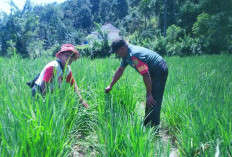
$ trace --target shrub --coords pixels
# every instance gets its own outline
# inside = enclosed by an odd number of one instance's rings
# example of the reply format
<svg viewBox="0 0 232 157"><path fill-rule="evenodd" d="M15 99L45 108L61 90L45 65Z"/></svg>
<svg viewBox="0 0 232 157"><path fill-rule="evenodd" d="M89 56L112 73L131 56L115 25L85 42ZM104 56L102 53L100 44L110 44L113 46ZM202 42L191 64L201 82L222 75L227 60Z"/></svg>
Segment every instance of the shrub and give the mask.
<svg viewBox="0 0 232 157"><path fill-rule="evenodd" d="M85 45L80 45L76 46L76 48L78 51L80 56L87 56L85 57L91 56L91 49L92 49L91 45L87 44L83 44Z"/></svg>
<svg viewBox="0 0 232 157"><path fill-rule="evenodd" d="M186 36L182 39L181 40L181 48L179 54L181 56L185 56L194 55L201 54L202 52L201 46L202 44L201 40L198 38L191 38L190 36Z"/></svg>
<svg viewBox="0 0 232 157"><path fill-rule="evenodd" d="M230 30L228 26L229 22L229 18L228 18L225 13L219 13L214 15L210 15L206 13L201 13L203 14L198 15L197 20L194 24L192 30L195 37L196 38L200 38L201 40L207 42L207 44L206 45L203 41L202 43L202 49L203 49L205 53L214 54L218 54L222 51L224 51L228 50L229 42L229 40L228 40L231 33L231 28Z"/></svg>
<svg viewBox="0 0 232 157"><path fill-rule="evenodd" d="M167 42L166 49L166 55L169 56L179 55L181 51L182 47L182 43L181 42L177 42L173 43L169 42L168 44Z"/></svg>
<svg viewBox="0 0 232 157"><path fill-rule="evenodd" d="M156 51L158 53L163 56L164 55L166 55L166 48L167 42L166 38L162 36L160 36L156 37L156 38L152 44L153 48L152 46L152 50Z"/></svg>
<svg viewBox="0 0 232 157"><path fill-rule="evenodd" d="M166 40L169 42L173 42L178 41L182 38L183 38L185 34L185 30L180 27L179 27L175 25L171 25L169 28L168 26Z"/></svg>
<svg viewBox="0 0 232 157"><path fill-rule="evenodd" d="M98 23L94 23L97 28L98 36L95 38L90 39L89 41L91 48L91 59L98 58L102 58L109 57L110 55L109 51L110 51L111 47L110 49L108 38L108 32L102 31L100 25Z"/></svg>
<svg viewBox="0 0 232 157"><path fill-rule="evenodd" d="M98 58L102 58L109 57L110 55L109 50L110 52L110 47L108 43L108 39L107 41L99 41L95 40L93 43L91 50L91 59Z"/></svg>

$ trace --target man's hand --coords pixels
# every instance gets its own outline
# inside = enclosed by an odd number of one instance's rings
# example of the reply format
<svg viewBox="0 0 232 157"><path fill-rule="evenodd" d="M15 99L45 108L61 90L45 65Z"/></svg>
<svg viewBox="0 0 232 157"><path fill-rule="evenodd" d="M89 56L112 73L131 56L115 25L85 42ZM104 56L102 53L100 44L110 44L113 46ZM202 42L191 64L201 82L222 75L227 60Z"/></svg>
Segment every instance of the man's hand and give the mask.
<svg viewBox="0 0 232 157"><path fill-rule="evenodd" d="M89 108L89 106L86 102L85 100L80 100L80 104L82 104L85 108Z"/></svg>
<svg viewBox="0 0 232 157"><path fill-rule="evenodd" d="M123 73L126 67L122 67L120 66L115 73L113 78L109 86L105 88L105 93L109 93L112 89L112 88L117 81L119 80Z"/></svg>
<svg viewBox="0 0 232 157"><path fill-rule="evenodd" d="M113 88L109 85L105 90L105 93L109 93L112 89Z"/></svg>
<svg viewBox="0 0 232 157"><path fill-rule="evenodd" d="M147 97L146 103L148 108L149 108L156 104L156 102L153 98L152 94L148 94Z"/></svg>

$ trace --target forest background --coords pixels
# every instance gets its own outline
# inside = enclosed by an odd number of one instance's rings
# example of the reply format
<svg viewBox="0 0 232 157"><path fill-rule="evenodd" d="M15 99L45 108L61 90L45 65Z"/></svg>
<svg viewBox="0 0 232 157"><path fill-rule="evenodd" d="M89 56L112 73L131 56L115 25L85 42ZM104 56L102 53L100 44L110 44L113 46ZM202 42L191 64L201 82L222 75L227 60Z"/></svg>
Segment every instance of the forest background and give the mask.
<svg viewBox="0 0 232 157"><path fill-rule="evenodd" d="M15 52L24 57L52 56L57 50L61 44L69 42L75 45L81 45L85 39L87 35L96 30L100 31L100 26L106 23L110 23L120 30L120 35L126 37L129 42L133 44L143 46L151 49L162 55L171 56L175 55L184 56L203 54L211 54L232 53L232 1L224 0L114 0L110 1L106 0L68 0L63 3L55 3L43 5L33 5L30 0L26 0L23 8L21 11L12 0L10 2L11 9L10 13L0 12L0 56L12 56ZM106 37L107 32L100 32L100 39L84 46L79 46L78 48L82 56L103 57L108 56L110 42Z"/></svg>

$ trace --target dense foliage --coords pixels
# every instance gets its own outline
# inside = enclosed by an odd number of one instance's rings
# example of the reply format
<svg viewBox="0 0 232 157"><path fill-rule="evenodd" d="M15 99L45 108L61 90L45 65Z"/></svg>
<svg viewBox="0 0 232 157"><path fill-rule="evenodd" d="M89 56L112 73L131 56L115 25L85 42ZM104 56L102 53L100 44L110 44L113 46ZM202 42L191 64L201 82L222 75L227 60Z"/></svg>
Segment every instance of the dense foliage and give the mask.
<svg viewBox="0 0 232 157"><path fill-rule="evenodd" d="M11 10L10 15L0 11L0 55L11 56L14 52L20 54L24 57L35 57L43 55L51 55L53 50L58 46L63 43L71 42L72 44L81 45L87 35L96 30L95 22L101 25L106 23L110 23L120 29L121 35L125 36L131 43L147 47L152 49L163 55L179 55L183 56L187 55L207 53L208 54L218 54L222 52L232 52L232 1L224 0L131 0L68 0L60 4L54 3L42 6L38 5L34 6L30 0L26 0L22 11L10 0ZM85 54L95 54L95 56L103 57L97 53L104 51L103 56L109 56L104 52L109 49L108 42L99 40L96 44L90 45Z"/></svg>

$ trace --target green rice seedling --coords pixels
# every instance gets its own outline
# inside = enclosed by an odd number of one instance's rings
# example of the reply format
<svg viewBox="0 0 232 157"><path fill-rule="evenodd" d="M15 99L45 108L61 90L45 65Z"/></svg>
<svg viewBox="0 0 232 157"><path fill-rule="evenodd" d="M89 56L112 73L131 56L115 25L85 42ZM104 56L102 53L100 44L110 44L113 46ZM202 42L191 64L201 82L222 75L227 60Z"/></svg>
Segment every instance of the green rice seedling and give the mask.
<svg viewBox="0 0 232 157"><path fill-rule="evenodd" d="M13 66L15 71L9 78L6 74L1 79L3 80L1 84L2 89L1 94L1 110L2 112L0 116L1 124L1 155L6 156L65 156L70 153L73 138L70 134L73 130L77 112L78 112L79 108L78 98L74 94L73 90L68 90L60 89L53 93L48 94L43 99L40 95L35 99L32 98L25 80L19 79L26 76L22 73L22 66L17 67L13 64L24 60L16 58L14 60L10 59L12 66L3 66L2 73L5 74L5 70L9 71ZM30 70L24 70L29 72Z"/></svg>
<svg viewBox="0 0 232 157"><path fill-rule="evenodd" d="M231 57L223 56L207 56L203 57L198 57L178 58L180 64L175 64L175 62L170 61L172 70L170 72L166 93L165 104L164 111L165 121L169 128L174 128L177 139L177 146L183 156L211 156L215 155L217 144L218 146L217 140L220 140L220 153L222 156L226 156L231 153L231 108L231 100L227 99L232 96L231 87L231 73L229 73L231 65ZM175 58L169 58L172 60ZM227 122L224 120L227 119Z"/></svg>
<svg viewBox="0 0 232 157"><path fill-rule="evenodd" d="M218 56L196 56L183 58L177 57L172 57L166 58L169 68L169 74L162 107L161 124L161 130L167 131L171 138L166 142L155 133L152 128L142 126L143 122L145 98L145 87L143 83L142 77L131 68L127 68L124 75L114 87L110 94L105 94L104 89L110 83L115 71L120 64L118 59L111 58L91 60L88 58L82 58L71 65L74 76L83 96L90 105L90 109L84 109L78 102L78 98L68 84L63 83L61 89L55 89L53 93L48 93L45 98L38 96L35 100L31 96L31 90L26 86L26 82L36 76L47 62L53 58L39 58L35 60L23 59L16 55L11 58L0 58L1 73L0 80L0 156L76 156L80 155L85 156L168 156L172 153L173 147L178 148L179 156L214 156L219 154L219 156L231 156L232 130L232 118L231 97L232 93L231 70L232 65L231 56L224 55Z"/></svg>
<svg viewBox="0 0 232 157"><path fill-rule="evenodd" d="M105 145L103 148L105 151L100 152L102 156L151 156L154 152L153 138L154 136L153 130L148 128L147 129L142 125L143 121L136 113L132 113L129 115L125 113L126 109L122 106L120 102L115 104L114 98L111 96L106 96L106 104L104 107L103 111L100 116L99 126L97 130L99 142Z"/></svg>

